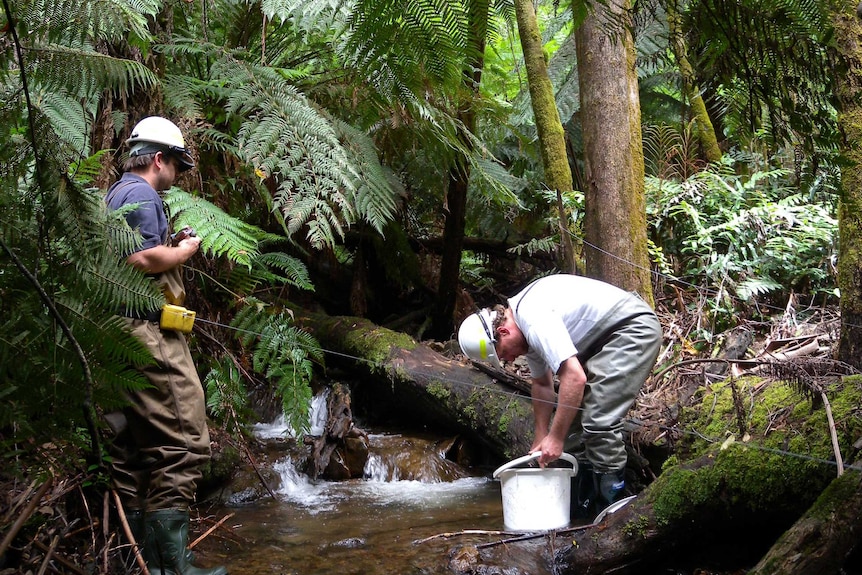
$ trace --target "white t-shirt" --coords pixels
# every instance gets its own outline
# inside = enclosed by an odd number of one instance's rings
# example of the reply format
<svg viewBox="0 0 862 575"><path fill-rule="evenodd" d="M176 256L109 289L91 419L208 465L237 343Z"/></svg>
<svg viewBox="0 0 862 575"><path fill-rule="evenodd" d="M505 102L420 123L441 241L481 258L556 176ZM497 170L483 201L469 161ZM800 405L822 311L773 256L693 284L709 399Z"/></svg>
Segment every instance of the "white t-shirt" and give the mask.
<svg viewBox="0 0 862 575"><path fill-rule="evenodd" d="M508 300L515 321L527 341L529 351L525 356L532 375L536 377L543 375L549 369L556 375L562 362L578 353L577 345L599 320L605 317L622 301L630 297L629 293L610 284L585 277L566 274L559 274L540 278Z"/></svg>

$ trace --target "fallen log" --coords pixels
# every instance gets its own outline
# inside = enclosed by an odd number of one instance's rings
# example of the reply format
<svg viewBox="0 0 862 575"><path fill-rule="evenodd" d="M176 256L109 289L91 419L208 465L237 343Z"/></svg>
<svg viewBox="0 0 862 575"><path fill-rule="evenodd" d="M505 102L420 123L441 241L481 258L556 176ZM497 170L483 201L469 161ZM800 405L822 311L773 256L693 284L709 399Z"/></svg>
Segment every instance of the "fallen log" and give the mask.
<svg viewBox="0 0 862 575"><path fill-rule="evenodd" d="M351 372L364 375L363 384L369 385L375 401L383 402L391 409L408 414L413 421L430 423L437 429L463 435L479 442L498 460L509 459L526 454L531 445L533 434L533 417L530 399L486 373L474 368L471 363L454 361L406 335L383 328L365 319L347 316L329 316L297 310L295 314L297 324L315 337L324 349L328 351L327 366L348 366Z"/></svg>
<svg viewBox="0 0 862 575"><path fill-rule="evenodd" d="M839 573L850 555L862 548L862 473L858 472L845 474L834 480L813 505L775 544L748 575L802 575L812 573L824 574Z"/></svg>
<svg viewBox="0 0 862 575"><path fill-rule="evenodd" d="M763 575L778 573L817 573L822 575L839 574L849 553L857 546L862 528L862 491L859 468L849 468L843 477L835 479L831 426L824 404L815 406L792 386L777 381L768 385L752 378L704 390L698 403L684 411L678 431L692 431L681 435L675 454L683 463L667 467L633 502L555 552L555 573L638 573L657 565L692 563L698 567L750 568L763 558L758 568ZM838 438L842 451L853 451L862 433L862 419L858 411L862 386L862 378L853 375L828 386L837 427L843 431ZM808 567L790 568L803 560L798 555L811 545L833 550L819 558L810 558ZM742 396L749 399L743 406L739 401Z"/></svg>

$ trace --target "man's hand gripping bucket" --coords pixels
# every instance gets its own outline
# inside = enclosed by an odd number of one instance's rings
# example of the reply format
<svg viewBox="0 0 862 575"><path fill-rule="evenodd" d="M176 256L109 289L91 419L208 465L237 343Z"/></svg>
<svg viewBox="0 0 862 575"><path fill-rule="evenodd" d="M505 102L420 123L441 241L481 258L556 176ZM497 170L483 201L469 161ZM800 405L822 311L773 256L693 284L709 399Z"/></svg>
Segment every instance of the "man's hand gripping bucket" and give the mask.
<svg viewBox="0 0 862 575"><path fill-rule="evenodd" d="M501 486L504 522L506 529L514 531L540 531L568 527L570 520L571 480L578 473L578 464L576 458L567 453L562 453L560 459L571 463L572 467L517 468L517 466L538 458L541 454L537 452L513 460L494 471L493 478L501 480Z"/></svg>

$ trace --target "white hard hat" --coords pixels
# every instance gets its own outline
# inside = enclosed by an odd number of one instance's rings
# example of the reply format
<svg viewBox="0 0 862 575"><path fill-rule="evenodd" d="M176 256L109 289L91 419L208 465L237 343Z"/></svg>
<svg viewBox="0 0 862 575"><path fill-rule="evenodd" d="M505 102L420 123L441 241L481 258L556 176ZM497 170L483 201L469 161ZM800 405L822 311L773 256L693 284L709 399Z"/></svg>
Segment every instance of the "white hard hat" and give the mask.
<svg viewBox="0 0 862 575"><path fill-rule="evenodd" d="M473 360L478 361L487 361L497 368L502 370L502 366L497 356L495 348L496 339L493 327L497 312L485 308L467 317L460 326L458 334L458 341L463 353Z"/></svg>
<svg viewBox="0 0 862 575"><path fill-rule="evenodd" d="M180 161L180 171L184 171L194 167L194 163L188 150L185 146L184 138L179 128L172 122L164 117L152 116L143 119L136 124L126 142L130 149L129 153L130 157L162 151L171 153Z"/></svg>

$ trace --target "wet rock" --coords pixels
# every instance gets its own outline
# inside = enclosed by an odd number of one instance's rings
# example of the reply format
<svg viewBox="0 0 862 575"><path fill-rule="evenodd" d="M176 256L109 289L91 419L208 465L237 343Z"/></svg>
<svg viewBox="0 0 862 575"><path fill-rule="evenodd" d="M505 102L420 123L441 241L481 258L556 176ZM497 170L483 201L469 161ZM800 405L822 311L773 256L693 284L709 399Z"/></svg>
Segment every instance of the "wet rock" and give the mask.
<svg viewBox="0 0 862 575"><path fill-rule="evenodd" d="M335 542L331 544L331 547L336 547L353 549L365 547L366 543L365 539L356 537L352 537Z"/></svg>

